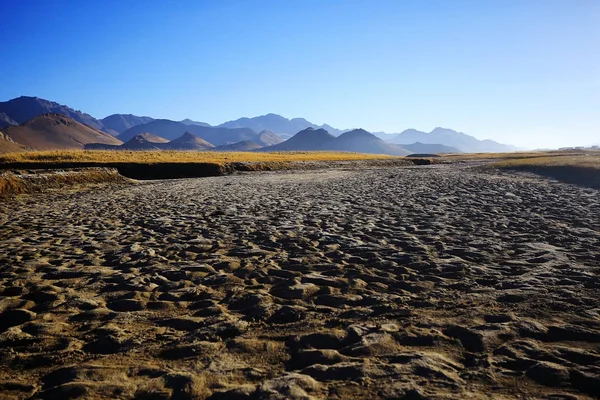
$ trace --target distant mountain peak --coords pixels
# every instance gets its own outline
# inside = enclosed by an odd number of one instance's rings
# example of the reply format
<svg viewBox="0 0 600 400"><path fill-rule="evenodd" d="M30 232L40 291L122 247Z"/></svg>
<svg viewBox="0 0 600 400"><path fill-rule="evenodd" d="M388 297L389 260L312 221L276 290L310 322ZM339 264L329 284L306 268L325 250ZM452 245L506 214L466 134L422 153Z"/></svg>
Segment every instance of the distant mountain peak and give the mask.
<svg viewBox="0 0 600 400"><path fill-rule="evenodd" d="M11 120L18 124L22 124L37 116L48 113L56 113L70 118L78 122L86 125L98 130L102 129L102 123L88 114L82 112L58 103L37 97L25 96L21 96L4 102L0 102L0 113L11 118L9 120L4 117L0 119L0 128L7 125L14 125L9 121Z"/></svg>
<svg viewBox="0 0 600 400"><path fill-rule="evenodd" d="M357 139L364 138L370 140L376 139L378 141L384 141L379 138L371 133L361 128L357 129L355 129L345 132L337 137L340 138L353 138Z"/></svg>
<svg viewBox="0 0 600 400"><path fill-rule="evenodd" d="M187 131L183 133L183 135L179 138L182 139L193 139L199 137L188 131Z"/></svg>
<svg viewBox="0 0 600 400"><path fill-rule="evenodd" d="M244 117L233 121L229 121L219 125L220 127L231 128L249 128L257 132L267 129L276 134L283 135L292 135L309 127L317 129L325 127L325 125L319 126L304 119L299 117L290 119L277 114L270 113L268 114L251 118ZM326 127L328 132L337 135L341 134L343 132L327 125Z"/></svg>

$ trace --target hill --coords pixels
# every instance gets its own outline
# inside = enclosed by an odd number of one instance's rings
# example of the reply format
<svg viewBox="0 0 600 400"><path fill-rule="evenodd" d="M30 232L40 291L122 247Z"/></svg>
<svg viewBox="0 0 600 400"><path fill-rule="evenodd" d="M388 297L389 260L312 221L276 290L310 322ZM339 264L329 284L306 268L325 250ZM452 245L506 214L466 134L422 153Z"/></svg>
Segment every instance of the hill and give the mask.
<svg viewBox="0 0 600 400"><path fill-rule="evenodd" d="M243 141L227 145L218 146L213 148L214 151L224 151L239 152L243 152L255 150L262 147L254 141Z"/></svg>
<svg viewBox="0 0 600 400"><path fill-rule="evenodd" d="M259 132L253 141L262 146L269 146L278 144L283 142L282 138L271 131L267 130L262 130L264 131Z"/></svg>
<svg viewBox="0 0 600 400"><path fill-rule="evenodd" d="M514 147L506 145L490 140L479 140L472 136L452 130L438 127L428 133L413 129L409 129L393 136L388 142L403 145L419 142L425 144L440 144L456 148L463 152L471 153L484 152L504 152L515 151Z"/></svg>
<svg viewBox="0 0 600 400"><path fill-rule="evenodd" d="M316 129L309 127L297 133L289 139L281 143L259 149L258 151L311 151L322 150L326 144L336 138L324 129Z"/></svg>
<svg viewBox="0 0 600 400"><path fill-rule="evenodd" d="M249 128L257 132L268 130L278 134L292 135L307 128L320 129L324 129L336 136L344 132L327 125L319 126L310 122L303 118L298 118L288 119L276 114L271 113L266 115L250 118L245 117L223 123L218 127L235 128Z"/></svg>
<svg viewBox="0 0 600 400"><path fill-rule="evenodd" d="M92 128L65 116L57 114L43 114L32 119L21 125L7 127L4 131L6 135L19 144L38 150L61 149L82 149L86 144L93 143L99 143L113 145L120 145L121 141L108 134Z"/></svg>
<svg viewBox="0 0 600 400"><path fill-rule="evenodd" d="M162 119L160 120L155 120L147 124L139 125L127 130L117 137L121 140L126 141L141 133L148 132L172 140L176 139L185 133L189 132L216 146L229 144L247 140L253 141L262 146L271 144L275 141L282 140L272 133L262 133L258 134L249 128L228 128L193 125L186 125L180 122Z"/></svg>
<svg viewBox="0 0 600 400"><path fill-rule="evenodd" d="M162 149L165 144L169 143L169 141L165 139L155 135L147 133L143 133L134 137L117 148L117 149L122 150L158 150Z"/></svg>
<svg viewBox="0 0 600 400"><path fill-rule="evenodd" d="M459 149L449 146L437 144L428 144L417 142L412 144L406 145L401 145L404 149L412 153L425 154L458 153L463 153Z"/></svg>
<svg viewBox="0 0 600 400"><path fill-rule="evenodd" d="M172 150L206 150L210 149L214 147L212 144L197 136L189 132L185 132L182 136L171 141L161 147L166 148Z"/></svg>
<svg viewBox="0 0 600 400"><path fill-rule="evenodd" d="M212 126L210 124L202 122L192 120L188 118L185 119L178 122L180 122L186 125L195 125L208 127Z"/></svg>
<svg viewBox="0 0 600 400"><path fill-rule="evenodd" d="M332 135L324 129L306 128L287 140L279 144L255 150L264 152L275 151L338 151L393 155L406 155L410 153L401 147L393 144L387 143L368 132L362 129L353 130L336 137Z"/></svg>
<svg viewBox="0 0 600 400"><path fill-rule="evenodd" d="M328 142L324 145L323 150L329 150L375 154L382 154L399 156L409 154L410 152L397 145L388 143L363 129L356 129L351 131L344 133L338 137Z"/></svg>
<svg viewBox="0 0 600 400"><path fill-rule="evenodd" d="M133 127L144 124L148 123L154 120L152 117L142 116L142 117L130 114L113 114L102 119L101 121L103 128L103 130L115 136Z"/></svg>
<svg viewBox="0 0 600 400"><path fill-rule="evenodd" d="M88 114L73 109L67 106L36 97L23 96L4 102L0 102L0 114L3 114L18 124L22 124L38 116L49 113L62 115L88 126L99 131L103 127L102 122L93 117ZM13 124L5 118L0 118L0 128Z"/></svg>
<svg viewBox="0 0 600 400"><path fill-rule="evenodd" d="M0 133L0 154L16 152L24 151L28 149L28 148L24 146L14 142L11 138L1 132Z"/></svg>
<svg viewBox="0 0 600 400"><path fill-rule="evenodd" d="M4 128L4 127L13 125L17 125L20 124L8 116L6 113L0 113L0 127Z"/></svg>

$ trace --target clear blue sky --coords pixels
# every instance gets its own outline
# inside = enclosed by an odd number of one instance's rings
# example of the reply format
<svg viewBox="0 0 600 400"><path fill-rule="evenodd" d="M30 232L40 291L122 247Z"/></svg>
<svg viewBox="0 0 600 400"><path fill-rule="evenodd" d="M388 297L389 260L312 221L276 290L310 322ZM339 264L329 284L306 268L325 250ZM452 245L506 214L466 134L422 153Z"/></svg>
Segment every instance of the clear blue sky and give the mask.
<svg viewBox="0 0 600 400"><path fill-rule="evenodd" d="M190 118L215 124L243 116L255 116L271 112L343 128L362 127L371 131L399 132L409 127L428 131L439 125L476 136L527 147L540 147L600 143L600 0L413 0L283 0L279 1L191 0L89 0L0 0L0 101L28 94L57 101L101 118L112 113L128 113L174 119Z"/></svg>

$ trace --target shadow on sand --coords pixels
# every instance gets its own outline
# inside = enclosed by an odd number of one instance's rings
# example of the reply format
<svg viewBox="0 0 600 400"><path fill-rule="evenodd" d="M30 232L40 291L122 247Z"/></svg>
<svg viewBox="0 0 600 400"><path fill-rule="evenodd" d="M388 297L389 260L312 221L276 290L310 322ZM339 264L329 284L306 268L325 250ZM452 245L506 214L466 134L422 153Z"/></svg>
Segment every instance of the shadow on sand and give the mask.
<svg viewBox="0 0 600 400"><path fill-rule="evenodd" d="M600 189L600 170L596 169L576 166L537 166L535 167L527 167L513 168L515 170L534 173L549 178L557 180L564 183L573 184L584 187L596 189Z"/></svg>

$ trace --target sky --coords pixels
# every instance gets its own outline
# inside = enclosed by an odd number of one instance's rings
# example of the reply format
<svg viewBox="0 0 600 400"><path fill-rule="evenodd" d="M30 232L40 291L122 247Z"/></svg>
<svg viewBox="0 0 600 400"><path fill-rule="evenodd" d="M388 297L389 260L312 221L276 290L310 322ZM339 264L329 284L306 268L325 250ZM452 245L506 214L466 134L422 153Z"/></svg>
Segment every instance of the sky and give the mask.
<svg viewBox="0 0 600 400"><path fill-rule="evenodd" d="M303 117L316 124L327 123L337 128L359 128L396 133L408 128L429 131L438 126L461 131L476 137L529 148L600 144L600 0L283 0L176 0L114 0L92 1L68 0L0 0L0 102L24 95L50 99L100 118L117 112L180 120L186 118L216 124L234 119L274 113L290 118Z"/></svg>

